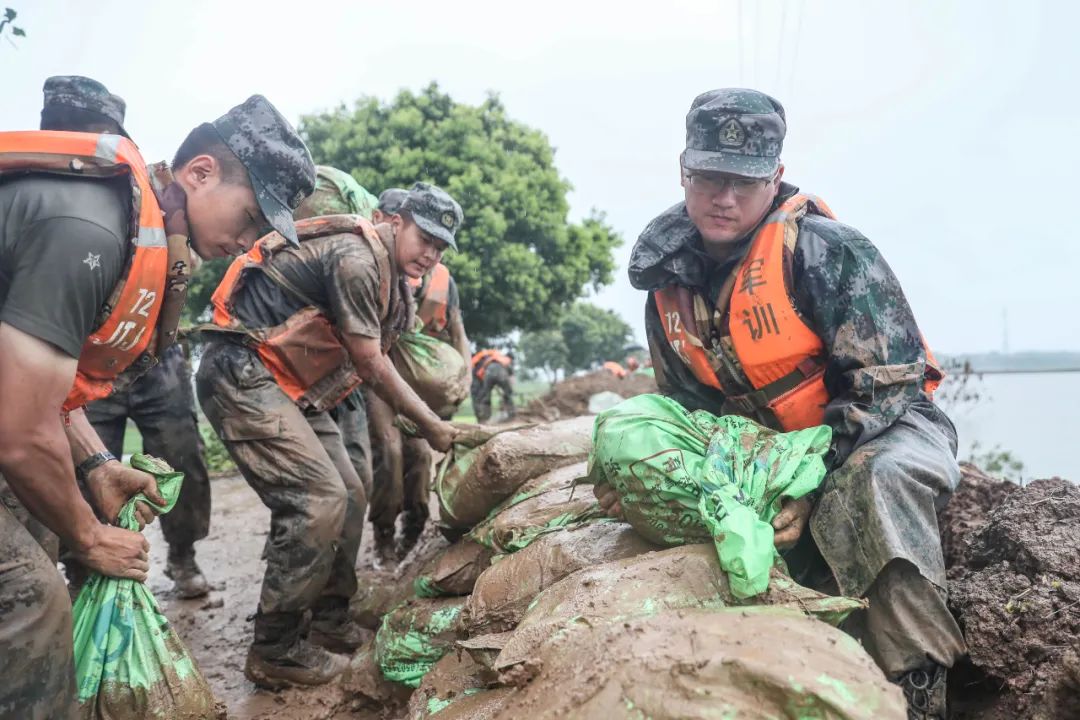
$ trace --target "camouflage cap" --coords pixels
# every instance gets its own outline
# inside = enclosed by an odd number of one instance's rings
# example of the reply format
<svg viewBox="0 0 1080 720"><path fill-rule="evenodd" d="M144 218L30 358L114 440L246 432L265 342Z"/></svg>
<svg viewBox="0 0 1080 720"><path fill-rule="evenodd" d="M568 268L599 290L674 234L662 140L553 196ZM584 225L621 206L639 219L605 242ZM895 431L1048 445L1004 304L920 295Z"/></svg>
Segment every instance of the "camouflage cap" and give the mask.
<svg viewBox="0 0 1080 720"><path fill-rule="evenodd" d="M294 213L294 219L298 220L316 216L340 214L360 215L370 220L378 202L376 198L364 188L349 174L336 168L321 165L316 168L317 173L314 193L304 199Z"/></svg>
<svg viewBox="0 0 1080 720"><path fill-rule="evenodd" d="M233 108L212 123L218 134L246 169L260 207L272 227L294 244L298 244L293 218L293 213L304 199L314 191L316 176L315 166L308 149L293 127L267 99L260 95L253 95L243 103Z"/></svg>
<svg viewBox="0 0 1080 720"><path fill-rule="evenodd" d="M781 152L786 131L786 121L783 106L775 99L763 93L749 89L728 88L710 91L695 98L686 117L686 148L682 157L683 166L688 170L721 172L750 177L771 177L779 168Z"/></svg>
<svg viewBox="0 0 1080 720"><path fill-rule="evenodd" d="M66 106L94 112L116 123L125 137L129 137L123 126L126 110L126 103L122 98L109 92L103 84L91 78L74 75L69 76L54 76L47 78L43 86L43 106Z"/></svg>
<svg viewBox="0 0 1080 720"><path fill-rule="evenodd" d="M407 212L422 231L445 242L453 249L457 249L455 234L463 222L463 213L461 207L451 196L441 189L428 183L417 182L410 189L399 210L400 214Z"/></svg>
<svg viewBox="0 0 1080 720"><path fill-rule="evenodd" d="M409 191L402 188L390 188L385 190L379 195L378 202L378 209L384 213L389 214L394 214L398 213L407 196Z"/></svg>

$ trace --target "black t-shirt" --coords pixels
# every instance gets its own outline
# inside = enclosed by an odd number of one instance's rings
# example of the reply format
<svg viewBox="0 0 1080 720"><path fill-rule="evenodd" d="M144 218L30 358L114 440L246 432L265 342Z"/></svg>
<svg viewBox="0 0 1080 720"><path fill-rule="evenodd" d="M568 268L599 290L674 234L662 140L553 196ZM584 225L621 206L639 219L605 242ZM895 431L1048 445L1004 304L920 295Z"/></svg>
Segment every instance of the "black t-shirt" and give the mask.
<svg viewBox="0 0 1080 720"><path fill-rule="evenodd" d="M77 358L85 341L103 319L98 316L122 274L129 246L130 187L126 179L109 180L40 175L16 177L0 183L0 321L56 346L70 356Z"/></svg>

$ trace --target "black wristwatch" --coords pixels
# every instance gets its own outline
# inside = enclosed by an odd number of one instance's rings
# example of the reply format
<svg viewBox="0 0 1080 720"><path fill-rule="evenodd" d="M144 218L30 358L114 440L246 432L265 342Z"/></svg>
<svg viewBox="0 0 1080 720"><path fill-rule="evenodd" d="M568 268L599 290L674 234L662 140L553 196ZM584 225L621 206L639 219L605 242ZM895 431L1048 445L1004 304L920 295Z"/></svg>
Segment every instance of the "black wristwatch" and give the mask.
<svg viewBox="0 0 1080 720"><path fill-rule="evenodd" d="M87 477L88 473L99 467L107 462L118 459L109 451L105 451L92 454L76 466L75 471L78 478L84 481Z"/></svg>

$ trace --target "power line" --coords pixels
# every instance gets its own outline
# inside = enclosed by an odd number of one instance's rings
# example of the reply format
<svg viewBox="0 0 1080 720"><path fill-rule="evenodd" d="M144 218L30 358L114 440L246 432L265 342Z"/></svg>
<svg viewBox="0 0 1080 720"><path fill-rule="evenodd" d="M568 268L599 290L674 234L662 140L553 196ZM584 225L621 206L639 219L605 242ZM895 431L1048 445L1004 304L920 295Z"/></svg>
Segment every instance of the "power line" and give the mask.
<svg viewBox="0 0 1080 720"><path fill-rule="evenodd" d="M754 0L753 4L754 10L753 54L754 52L753 73L753 87L757 87L759 83L760 73L760 28L761 6L762 0Z"/></svg>
<svg viewBox="0 0 1080 720"><path fill-rule="evenodd" d="M781 92L780 83L782 78L783 60L785 41L786 20L788 3L787 0L781 0L781 18L780 31L778 37L778 43L776 67L776 78L773 90L774 94Z"/></svg>
<svg viewBox="0 0 1080 720"><path fill-rule="evenodd" d="M739 69L738 84L745 85L745 71L743 57L744 46L743 38L744 34L743 29L743 0L737 0L737 12L738 40L737 45Z"/></svg>
<svg viewBox="0 0 1080 720"><path fill-rule="evenodd" d="M793 53L791 65L791 71L788 79L789 95L794 95L794 83L799 61L799 52L803 19L805 12L805 0L799 0L798 5L798 11L796 15L795 37L793 43Z"/></svg>

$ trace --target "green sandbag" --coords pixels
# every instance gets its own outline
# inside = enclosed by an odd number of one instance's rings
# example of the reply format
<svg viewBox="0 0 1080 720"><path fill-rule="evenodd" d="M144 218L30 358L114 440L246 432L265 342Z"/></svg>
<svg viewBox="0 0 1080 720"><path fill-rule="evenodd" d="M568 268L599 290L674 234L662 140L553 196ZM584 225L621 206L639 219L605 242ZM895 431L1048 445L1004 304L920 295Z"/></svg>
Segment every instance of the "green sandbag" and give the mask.
<svg viewBox="0 0 1080 720"><path fill-rule="evenodd" d="M73 607L74 643L78 696L81 718L139 718L195 720L218 717L213 694L190 654L163 614L148 588L135 580L106 577L94 572L83 586ZM142 501L164 514L173 508L179 495L184 474L175 471L164 461L145 455L134 455L130 466L154 475L165 505L157 506L140 493L124 504L119 516L119 525L125 529L138 530L134 503Z"/></svg>
<svg viewBox="0 0 1080 720"><path fill-rule="evenodd" d="M462 597L455 598L410 599L399 605L385 616L375 638L375 657L384 678L414 688L418 687L422 678L452 647L456 639L454 627L466 599Z"/></svg>
<svg viewBox="0 0 1080 720"><path fill-rule="evenodd" d="M827 474L823 459L831 441L831 428L820 426L782 434L739 416L718 417L704 411L690 412L672 399L648 393L630 399L596 417L590 461L589 482L611 485L618 493L627 522L648 539L664 546L713 541L734 594L743 599L767 590L771 566L782 563L773 543L772 519L780 511L783 498L797 499L816 489Z"/></svg>
<svg viewBox="0 0 1080 720"><path fill-rule="evenodd" d="M466 382L468 370L465 360L453 346L420 332L408 332L403 334L391 349L390 356L401 377L434 412L441 417L453 415L469 393Z"/></svg>

